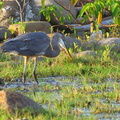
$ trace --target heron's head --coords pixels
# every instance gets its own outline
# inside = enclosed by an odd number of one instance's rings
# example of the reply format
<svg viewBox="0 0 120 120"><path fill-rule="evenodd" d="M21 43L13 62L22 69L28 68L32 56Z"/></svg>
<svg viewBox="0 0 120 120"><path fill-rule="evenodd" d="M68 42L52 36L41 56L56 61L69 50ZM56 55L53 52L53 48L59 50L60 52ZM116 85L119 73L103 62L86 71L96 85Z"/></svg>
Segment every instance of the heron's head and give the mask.
<svg viewBox="0 0 120 120"><path fill-rule="evenodd" d="M58 33L57 33L59 41L58 43L60 47L64 49L69 58L72 59L72 57L69 52L65 44L65 38L62 34Z"/></svg>

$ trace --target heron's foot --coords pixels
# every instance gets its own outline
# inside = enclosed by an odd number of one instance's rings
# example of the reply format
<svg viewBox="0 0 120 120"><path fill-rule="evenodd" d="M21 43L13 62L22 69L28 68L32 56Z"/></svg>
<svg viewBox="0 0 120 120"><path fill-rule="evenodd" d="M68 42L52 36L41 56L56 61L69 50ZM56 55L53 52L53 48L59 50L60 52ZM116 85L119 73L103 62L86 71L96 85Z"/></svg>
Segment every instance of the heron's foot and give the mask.
<svg viewBox="0 0 120 120"><path fill-rule="evenodd" d="M37 83L38 85L39 83L37 79L37 78L34 77L34 79Z"/></svg>
<svg viewBox="0 0 120 120"><path fill-rule="evenodd" d="M33 77L34 79L37 83L38 85L39 83L37 79L37 77L35 71L33 73Z"/></svg>
<svg viewBox="0 0 120 120"><path fill-rule="evenodd" d="M22 79L22 83L25 83L26 79L25 75L23 75Z"/></svg>
<svg viewBox="0 0 120 120"><path fill-rule="evenodd" d="M40 82L36 81L38 86L40 86Z"/></svg>
<svg viewBox="0 0 120 120"><path fill-rule="evenodd" d="M23 85L25 82L25 80L23 78L22 81Z"/></svg>
<svg viewBox="0 0 120 120"><path fill-rule="evenodd" d="M40 85L40 81L39 83L37 79L36 81L38 85Z"/></svg>

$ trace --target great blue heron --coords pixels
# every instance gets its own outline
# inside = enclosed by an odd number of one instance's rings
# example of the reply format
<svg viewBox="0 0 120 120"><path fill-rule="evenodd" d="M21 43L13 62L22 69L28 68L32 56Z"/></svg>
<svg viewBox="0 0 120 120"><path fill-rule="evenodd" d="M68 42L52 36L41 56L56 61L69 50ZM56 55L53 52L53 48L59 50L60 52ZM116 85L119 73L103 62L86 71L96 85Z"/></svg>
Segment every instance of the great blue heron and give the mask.
<svg viewBox="0 0 120 120"><path fill-rule="evenodd" d="M38 83L37 77L36 75L36 71L37 57L40 56L50 57L50 58L58 56L60 52L60 47L62 47L66 52L70 58L70 59L72 58L63 41L63 35L59 33L56 33L53 37L51 42L50 39L45 33L39 32L33 32L31 33L26 33L16 37L17 38L10 39L4 42L1 48L3 52L9 52L13 54L20 55L25 57L24 64L24 69L23 73L22 82L25 83L26 79L26 66L29 58L32 57L34 58L34 63L33 76L36 82Z"/></svg>

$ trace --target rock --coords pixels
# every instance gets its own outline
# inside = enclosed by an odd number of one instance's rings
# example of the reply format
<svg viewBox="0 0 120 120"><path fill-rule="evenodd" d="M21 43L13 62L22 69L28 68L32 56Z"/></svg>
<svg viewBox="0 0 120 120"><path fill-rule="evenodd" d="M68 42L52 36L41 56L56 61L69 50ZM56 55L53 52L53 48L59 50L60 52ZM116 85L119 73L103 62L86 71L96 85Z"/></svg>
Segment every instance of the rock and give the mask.
<svg viewBox="0 0 120 120"><path fill-rule="evenodd" d="M82 7L75 7L75 8L77 12L77 17L79 14L82 9Z"/></svg>
<svg viewBox="0 0 120 120"><path fill-rule="evenodd" d="M120 38L106 38L97 42L99 43L97 44L102 45L119 45L120 43Z"/></svg>
<svg viewBox="0 0 120 120"><path fill-rule="evenodd" d="M50 33L50 29L51 27L50 23L43 21L35 21L33 22L24 22L21 24L14 24L10 25L8 29L12 31L13 31L13 32L15 35L16 36L20 35L26 32L30 32L41 31L46 33Z"/></svg>
<svg viewBox="0 0 120 120"><path fill-rule="evenodd" d="M83 42L81 46L83 49L84 50L93 50L94 47L95 49L97 45L98 48L97 43L99 41L93 40L91 41Z"/></svg>
<svg viewBox="0 0 120 120"><path fill-rule="evenodd" d="M82 17L79 18L79 16L76 20L79 22L77 23L83 24L84 18ZM87 24L86 21L85 23Z"/></svg>
<svg viewBox="0 0 120 120"><path fill-rule="evenodd" d="M120 51L120 38L105 38L105 39L98 41L97 46L109 46L110 48L111 49L116 51Z"/></svg>
<svg viewBox="0 0 120 120"><path fill-rule="evenodd" d="M16 4L16 0L4 0L4 3L1 9L0 10L0 14L1 12L0 17L0 26L8 26L12 23L10 22L15 23L20 21L20 19L19 8L17 2ZM29 0L29 2L28 0L24 9L23 16L23 21L32 21L30 20L35 21L39 21L40 19L39 10L34 1L35 0ZM21 6L23 6L23 0L18 0Z"/></svg>
<svg viewBox="0 0 120 120"><path fill-rule="evenodd" d="M71 5L71 7L68 5L70 5L70 1L68 0L57 0L58 3L62 5L66 8L69 9L70 8L70 12L72 13L75 18L77 14L77 12L75 8L74 5ZM58 19L60 19L61 15L63 17L64 15L65 19L65 24L72 23L76 22L74 20L73 18L72 21L68 20L67 14L68 16L69 12L63 8L62 14L58 16ZM58 6L55 14L60 14L61 12L61 11L58 4L55 2L53 1L55 0L45 0L45 4L44 2L45 6L53 5L53 4ZM38 7L39 5L40 9L42 5L42 0L35 0L35 1ZM52 16L52 18L51 22L54 23L58 23L58 22L54 16Z"/></svg>
<svg viewBox="0 0 120 120"><path fill-rule="evenodd" d="M5 85L4 80L5 79L0 78L0 86L3 85L1 86Z"/></svg>
<svg viewBox="0 0 120 120"><path fill-rule="evenodd" d="M102 35L103 35L101 30L94 32L90 35L89 41L83 43L82 46L84 49L85 50L91 50L97 46L98 42L98 41L102 39Z"/></svg>
<svg viewBox="0 0 120 120"><path fill-rule="evenodd" d="M74 56L78 58L81 57L96 57L97 54L95 52L88 50L84 51L83 51L75 54Z"/></svg>
<svg viewBox="0 0 120 120"><path fill-rule="evenodd" d="M0 26L0 41L2 41L6 39L7 38L11 38L11 35L9 30L7 30L8 28L4 26Z"/></svg>
<svg viewBox="0 0 120 120"><path fill-rule="evenodd" d="M90 41L99 40L103 39L102 38L102 31L100 30L98 31L97 31L91 34L90 37Z"/></svg>
<svg viewBox="0 0 120 120"><path fill-rule="evenodd" d="M67 36L66 35L65 40L66 44L68 48L73 48L77 47L77 48L81 46L81 41L78 40L74 38Z"/></svg>
<svg viewBox="0 0 120 120"><path fill-rule="evenodd" d="M7 91L2 90L1 92L0 90L0 109L6 110L7 112L11 113L15 113L15 109L16 110L20 113L22 113L22 110L26 110L28 112L37 113L41 113L41 112L45 110L39 105L39 104L35 102L31 99L17 92Z"/></svg>

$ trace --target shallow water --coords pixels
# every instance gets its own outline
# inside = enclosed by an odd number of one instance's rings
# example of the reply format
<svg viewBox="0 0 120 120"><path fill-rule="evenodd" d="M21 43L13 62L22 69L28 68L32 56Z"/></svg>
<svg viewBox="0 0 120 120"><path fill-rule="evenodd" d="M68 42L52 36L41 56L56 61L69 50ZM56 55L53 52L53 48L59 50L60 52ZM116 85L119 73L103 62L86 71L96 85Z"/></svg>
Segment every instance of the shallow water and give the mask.
<svg viewBox="0 0 120 120"><path fill-rule="evenodd" d="M58 87L61 86L61 87L66 86L74 86L76 88L81 88L79 87L84 86L79 78L75 77L57 76L59 77L53 77L39 78L40 83L38 85L36 82L32 81L26 82L24 85L21 81L21 79L19 79L13 80L16 82L6 82L5 85L1 86L0 87L1 91L3 89L14 89L14 91L21 92L39 92L42 86L47 85ZM106 113L102 113L96 114L97 118L100 120L120 120L120 112L116 112L112 114ZM76 112L78 115L79 118L79 115L85 116L89 116L92 115L92 114L89 108L74 108L71 110L71 114L72 113ZM54 100L58 100L58 101L62 100L62 96L63 95L59 94L59 89L52 89L50 90L44 90L41 92L52 92L51 97ZM100 102L112 105L110 106L120 107L120 100L116 102L117 101L112 100L108 103L106 102L108 101L104 98L99 100L102 101ZM105 80L105 83L110 82L108 83L113 83L115 82L114 79L109 79L109 78ZM110 88L106 89L106 93L107 92L113 91L115 89L111 86L108 87ZM102 92L100 91L95 91L97 92L93 92L90 94L99 94ZM43 108L48 109L46 108L50 107L48 104L44 104L43 107ZM101 85L98 83L90 83L90 85ZM52 110L53 108L54 110L54 105L51 105ZM119 81L118 84L120 83Z"/></svg>

